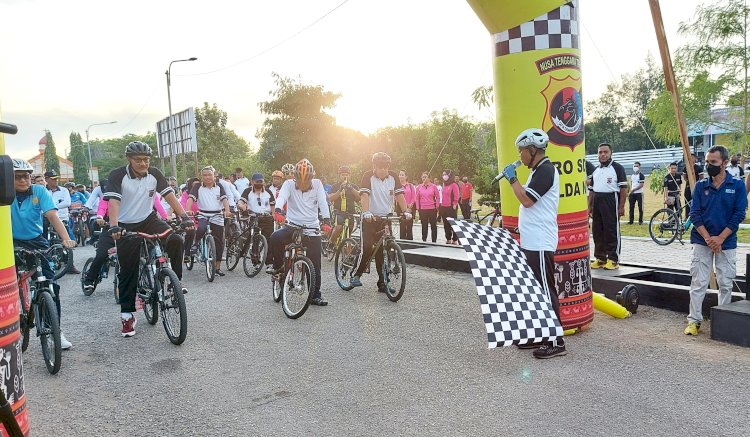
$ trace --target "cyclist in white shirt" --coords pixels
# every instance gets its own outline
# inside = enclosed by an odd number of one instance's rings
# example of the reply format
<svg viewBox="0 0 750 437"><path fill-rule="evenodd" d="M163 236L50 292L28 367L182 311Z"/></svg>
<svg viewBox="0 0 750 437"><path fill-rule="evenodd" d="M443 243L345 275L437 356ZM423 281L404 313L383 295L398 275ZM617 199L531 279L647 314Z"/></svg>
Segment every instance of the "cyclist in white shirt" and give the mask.
<svg viewBox="0 0 750 437"><path fill-rule="evenodd" d="M192 252L197 252L197 245L206 233L206 230L210 223L212 234L215 240L216 258L214 262L215 274L219 276L225 276L224 272L220 270L224 246L224 217L232 216L226 194L222 185L218 183L213 166L206 166L201 171L201 177L202 183L194 185L190 192L186 205L187 215L193 215L192 206L195 201L198 205L198 226L195 235ZM214 215L210 217L201 216L201 213Z"/></svg>
<svg viewBox="0 0 750 437"><path fill-rule="evenodd" d="M264 184L264 179L262 173L256 173L252 175L252 185L245 189L238 203L238 208L242 211L248 211L257 215L258 225L261 229L261 233L269 242L274 229L274 222L272 214L276 203L276 197ZM271 255L269 251L267 255L266 264L271 265Z"/></svg>
<svg viewBox="0 0 750 437"><path fill-rule="evenodd" d="M234 182L234 184L238 193L244 193L246 189L250 187L250 181L244 175L243 169L238 166L235 170L235 175L236 179Z"/></svg>
<svg viewBox="0 0 750 437"><path fill-rule="evenodd" d="M287 205L286 220L290 223L315 228L320 228L319 216L323 217L324 232L330 232L330 212L324 187L319 179L314 179L314 167L307 159L303 159L295 165L294 175L296 179L289 179L283 184L276 202L275 212L282 216L284 206ZM311 304L319 306L325 306L329 303L323 299L320 289L321 283L321 237L313 230L305 230L302 243L306 248L306 255L312 262L316 271L313 287L313 298ZM292 241L294 230L288 227L284 227L274 232L270 239L270 248L273 264L271 269L267 269L267 273L280 274L284 258L284 247Z"/></svg>

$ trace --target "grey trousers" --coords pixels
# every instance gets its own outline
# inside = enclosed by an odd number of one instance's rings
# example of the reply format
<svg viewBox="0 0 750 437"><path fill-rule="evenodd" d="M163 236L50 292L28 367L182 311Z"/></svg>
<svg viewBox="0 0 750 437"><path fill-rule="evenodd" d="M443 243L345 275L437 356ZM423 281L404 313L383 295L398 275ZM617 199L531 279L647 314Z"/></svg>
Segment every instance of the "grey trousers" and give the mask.
<svg viewBox="0 0 750 437"><path fill-rule="evenodd" d="M693 255L690 268L691 277L690 296L690 310L687 318L688 322L700 323L703 319L702 312L702 305L709 282L711 267L715 268L719 291L718 304L722 305L731 303L731 294L733 286L733 280L736 275L736 249L728 249L714 254L708 246L693 243Z"/></svg>

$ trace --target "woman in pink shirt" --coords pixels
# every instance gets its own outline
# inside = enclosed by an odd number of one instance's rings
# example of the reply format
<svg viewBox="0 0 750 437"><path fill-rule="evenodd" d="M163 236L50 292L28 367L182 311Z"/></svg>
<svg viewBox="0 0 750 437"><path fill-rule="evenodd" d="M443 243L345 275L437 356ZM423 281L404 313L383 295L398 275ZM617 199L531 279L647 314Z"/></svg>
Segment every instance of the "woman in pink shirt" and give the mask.
<svg viewBox="0 0 750 437"><path fill-rule="evenodd" d="M416 190L413 184L409 182L408 174L404 169L399 172L399 178L401 185L404 190L404 197L407 208L406 212L410 212L412 214L412 218L408 220L402 218L400 222L400 238L403 239L413 240L413 218L415 215L415 202ZM396 208L396 213L401 214L405 211L400 211L400 207L397 203Z"/></svg>
<svg viewBox="0 0 750 437"><path fill-rule="evenodd" d="M437 210L439 203L439 192L436 185L431 183L427 172L423 172L421 177L422 183L417 186L415 192L415 206L419 212L419 216L422 224L422 240L426 243L429 223L432 231L432 241L434 244L437 240Z"/></svg>
<svg viewBox="0 0 750 437"><path fill-rule="evenodd" d="M444 169L442 176L443 180L442 197L440 205L440 215L442 216L446 239L446 244L451 244L458 245L458 238L452 229L447 218L456 218L458 205L461 195L459 187L455 182L452 170Z"/></svg>

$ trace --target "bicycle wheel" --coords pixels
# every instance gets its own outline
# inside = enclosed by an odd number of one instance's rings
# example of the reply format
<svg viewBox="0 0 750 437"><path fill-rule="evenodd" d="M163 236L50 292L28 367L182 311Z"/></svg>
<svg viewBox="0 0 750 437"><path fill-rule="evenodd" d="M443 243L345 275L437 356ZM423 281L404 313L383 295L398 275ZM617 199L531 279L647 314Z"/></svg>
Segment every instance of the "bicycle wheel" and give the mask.
<svg viewBox="0 0 750 437"><path fill-rule="evenodd" d="M282 308L287 317L294 319L298 318L303 315L309 306L312 299L313 289L313 285L315 282L315 272L312 262L306 256L295 256L290 268L286 273L282 286Z"/></svg>
<svg viewBox="0 0 750 437"><path fill-rule="evenodd" d="M282 275L281 274L277 275L272 275L272 294L274 302L278 303L281 299L282 287L281 283L281 279Z"/></svg>
<svg viewBox="0 0 750 437"><path fill-rule="evenodd" d="M29 317L34 313L30 309L30 303L28 300L30 297L28 279L25 285L19 284L19 299L20 303L19 310L20 331L22 338L22 352L24 352L28 349L30 334L30 328L33 322L33 317Z"/></svg>
<svg viewBox="0 0 750 437"><path fill-rule="evenodd" d="M56 244L51 247L46 253L48 260L51 261L54 273L54 280L59 279L65 275L73 265L73 255L71 250Z"/></svg>
<svg viewBox="0 0 750 437"><path fill-rule="evenodd" d="M206 252L206 258L205 263L206 271L206 275L209 282L213 282L215 278L215 271L214 260L216 260L216 252L215 241L213 235L205 236Z"/></svg>
<svg viewBox="0 0 750 437"><path fill-rule="evenodd" d="M672 209L664 208L655 212L652 216L649 222L649 232L650 236L655 243L659 245L667 245L674 241L678 233L678 228L682 224Z"/></svg>
<svg viewBox="0 0 750 437"><path fill-rule="evenodd" d="M36 307L38 312L37 323L37 331L40 337L42 352L48 372L55 375L59 370L61 366L61 342L59 322L55 303L49 291L45 290L40 290L39 302Z"/></svg>
<svg viewBox="0 0 750 437"><path fill-rule="evenodd" d="M349 284L355 269L360 250L359 243L351 238L347 238L341 243L336 252L334 258L334 270L337 283L343 290L348 291L355 288Z"/></svg>
<svg viewBox="0 0 750 437"><path fill-rule="evenodd" d="M228 271L232 271L237 265L241 256L241 252L242 246L244 242L241 235L235 236L237 237L231 236L228 237L225 245L226 257L225 255L226 266Z"/></svg>
<svg viewBox="0 0 750 437"><path fill-rule="evenodd" d="M82 291L85 296L89 296L93 293L94 289L87 291L84 286L84 282L90 269L92 262L93 264L94 258L90 256L85 263L83 268L81 271L80 279Z"/></svg>
<svg viewBox="0 0 750 437"><path fill-rule="evenodd" d="M257 275L262 269L267 257L268 249L267 239L261 234L259 233L252 236L251 244L248 250L249 254L243 257L243 269L246 275L251 278Z"/></svg>
<svg viewBox="0 0 750 437"><path fill-rule="evenodd" d="M167 336L172 344L179 345L183 343L187 334L187 315L186 306L181 283L172 269L162 268L160 274L160 284L161 294L160 303L162 314L162 320Z"/></svg>
<svg viewBox="0 0 750 437"><path fill-rule="evenodd" d="M383 276L386 287L386 294L390 301L397 302L402 296L404 292L406 283L406 263L401 247L394 241L387 241L384 245L384 261L383 266L384 272Z"/></svg>
<svg viewBox="0 0 750 437"><path fill-rule="evenodd" d="M115 260L114 265L114 270L113 289L114 299L116 304L120 304L120 299L119 280L118 276L119 272L119 262Z"/></svg>
<svg viewBox="0 0 750 437"><path fill-rule="evenodd" d="M76 227L76 232L77 244L84 247L86 238L85 235L85 225L83 221L79 219L77 222Z"/></svg>
<svg viewBox="0 0 750 437"><path fill-rule="evenodd" d="M154 280L149 267L145 262L143 257L139 268L138 287L137 297L140 297L143 301L143 309L147 322L152 325L156 324L158 320L158 302L155 287Z"/></svg>

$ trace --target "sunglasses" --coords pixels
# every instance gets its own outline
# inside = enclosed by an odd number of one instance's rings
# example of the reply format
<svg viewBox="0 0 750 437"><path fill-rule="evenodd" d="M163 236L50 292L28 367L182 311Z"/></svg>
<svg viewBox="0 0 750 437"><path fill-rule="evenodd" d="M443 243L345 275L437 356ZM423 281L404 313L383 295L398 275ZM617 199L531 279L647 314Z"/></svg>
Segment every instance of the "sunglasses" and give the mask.
<svg viewBox="0 0 750 437"><path fill-rule="evenodd" d="M144 158L130 158L132 161L136 163L147 164L150 162L150 158L146 157Z"/></svg>

